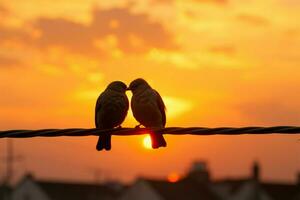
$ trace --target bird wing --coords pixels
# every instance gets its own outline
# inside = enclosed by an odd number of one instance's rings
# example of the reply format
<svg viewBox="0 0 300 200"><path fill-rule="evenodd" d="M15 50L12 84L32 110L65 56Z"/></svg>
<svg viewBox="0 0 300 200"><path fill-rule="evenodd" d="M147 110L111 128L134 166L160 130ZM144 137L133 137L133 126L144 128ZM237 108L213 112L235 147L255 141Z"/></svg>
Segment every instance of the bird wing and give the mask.
<svg viewBox="0 0 300 200"><path fill-rule="evenodd" d="M165 114L166 107L161 96L160 95L155 89L154 92L156 93L157 99L156 97L158 107L160 111L162 116L162 121L164 127L166 123L166 112Z"/></svg>
<svg viewBox="0 0 300 200"><path fill-rule="evenodd" d="M100 127L100 124L98 124L97 115L100 110L102 106L102 104L103 92L98 98L96 103L95 112L95 123L96 127Z"/></svg>

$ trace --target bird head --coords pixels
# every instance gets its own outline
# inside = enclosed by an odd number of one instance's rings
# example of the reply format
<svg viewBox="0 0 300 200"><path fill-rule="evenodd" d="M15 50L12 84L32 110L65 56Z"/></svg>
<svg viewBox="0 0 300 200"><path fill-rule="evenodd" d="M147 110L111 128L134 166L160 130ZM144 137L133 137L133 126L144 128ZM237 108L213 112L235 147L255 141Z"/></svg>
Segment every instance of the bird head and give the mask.
<svg viewBox="0 0 300 200"><path fill-rule="evenodd" d="M124 83L120 81L114 81L110 83L107 87L107 89L109 89L119 92L123 92L125 93L127 89L127 85Z"/></svg>
<svg viewBox="0 0 300 200"><path fill-rule="evenodd" d="M136 79L130 83L129 88L128 86L127 90L132 90L130 91L134 92L143 88L145 89L146 88L150 88L150 86L144 79L140 78Z"/></svg>

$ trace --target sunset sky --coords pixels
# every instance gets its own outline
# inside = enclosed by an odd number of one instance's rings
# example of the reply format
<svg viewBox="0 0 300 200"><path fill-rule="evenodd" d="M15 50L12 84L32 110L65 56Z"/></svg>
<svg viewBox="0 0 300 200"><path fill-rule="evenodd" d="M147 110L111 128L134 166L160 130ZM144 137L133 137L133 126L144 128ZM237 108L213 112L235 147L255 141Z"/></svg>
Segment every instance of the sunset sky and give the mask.
<svg viewBox="0 0 300 200"><path fill-rule="evenodd" d="M143 77L156 89L160 92L167 106L167 126L203 126L207 127L228 126L245 126L300 125L300 2L296 0L141 0L113 0L107 1L85 0L0 0L0 130L21 129L94 127L94 108L97 97L111 81L121 80L128 84L135 78ZM139 176L164 177L174 173L183 174L194 160L206 160L214 178L249 176L251 162L258 160L262 166L262 177L266 180L295 181L296 175L300 170L300 136L269 135L265 136L166 136L168 147L157 150L146 149L143 145L143 136L120 137L114 136L112 142L113 148L111 152L97 152L95 148L97 137L57 138L35 138L14 140L16 154L20 155L24 158L15 164L16 178L29 171L39 178L78 180L87 181L94 180L94 172L100 169L102 178L106 180L116 179L129 182ZM137 123L130 112L123 126L134 127ZM0 157L5 156L6 139L0 139ZM4 174L5 166L3 161L0 165L0 179Z"/></svg>

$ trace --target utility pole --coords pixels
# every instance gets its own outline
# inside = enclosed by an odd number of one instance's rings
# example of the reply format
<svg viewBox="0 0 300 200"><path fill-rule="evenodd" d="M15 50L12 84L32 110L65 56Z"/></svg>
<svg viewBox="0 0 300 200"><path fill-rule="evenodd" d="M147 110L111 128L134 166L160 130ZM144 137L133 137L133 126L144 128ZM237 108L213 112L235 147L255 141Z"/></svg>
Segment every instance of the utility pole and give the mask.
<svg viewBox="0 0 300 200"><path fill-rule="evenodd" d="M14 174L14 162L22 158L21 156L15 156L14 154L14 150L13 139L7 139L6 150L6 156L4 159L4 160L6 163L6 173L4 179L4 183L3 185L6 189L5 195L4 199L6 200L10 200L10 184Z"/></svg>
<svg viewBox="0 0 300 200"><path fill-rule="evenodd" d="M9 185L12 177L13 175L13 163L15 158L14 157L13 140L11 139L7 139L7 154L5 159L6 161L6 176L4 181L6 185Z"/></svg>

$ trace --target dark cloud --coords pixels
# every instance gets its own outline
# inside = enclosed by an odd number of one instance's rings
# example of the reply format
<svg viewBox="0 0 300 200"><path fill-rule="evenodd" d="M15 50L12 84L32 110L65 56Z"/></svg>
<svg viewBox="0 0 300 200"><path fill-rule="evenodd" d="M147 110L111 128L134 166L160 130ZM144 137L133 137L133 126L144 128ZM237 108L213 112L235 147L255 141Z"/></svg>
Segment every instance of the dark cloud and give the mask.
<svg viewBox="0 0 300 200"><path fill-rule="evenodd" d="M237 16L237 20L238 20L245 23L252 25L259 26L264 26L269 25L270 22L266 18L259 16L247 14L241 14Z"/></svg>
<svg viewBox="0 0 300 200"><path fill-rule="evenodd" d="M100 41L109 36L114 36L117 40L117 46L126 53L138 53L146 51L150 48L162 48L167 49L175 47L171 34L166 31L162 25L156 22L151 22L146 15L130 13L128 9L118 9L104 10L94 9L92 23L87 26L64 19L59 18L57 19L41 18L36 21L35 26L41 33L41 37L37 39L37 43L42 46L60 45L71 50L82 52L99 52L99 48L97 50L94 43L96 39Z"/></svg>
<svg viewBox="0 0 300 200"><path fill-rule="evenodd" d="M120 47L125 50L130 51L134 51L136 50L134 46L131 41L130 37L136 37L142 40L142 43L144 43L146 48L148 47L165 48L173 48L174 46L171 34L166 31L162 25L156 22L151 22L147 16L142 14L137 14L133 15L126 9L114 9L110 10L103 11L99 10L94 10L94 20L91 27L99 36L104 35L113 34L117 35L121 42ZM116 28L112 28L112 22L116 22L117 26Z"/></svg>
<svg viewBox="0 0 300 200"><path fill-rule="evenodd" d="M96 51L96 50L92 43L94 37L92 32L89 27L85 26L81 24L60 18L53 19L43 18L39 18L35 24L35 28L40 32L41 36L35 41L40 47L57 46L61 46L65 48L79 52L86 53L90 51Z"/></svg>

